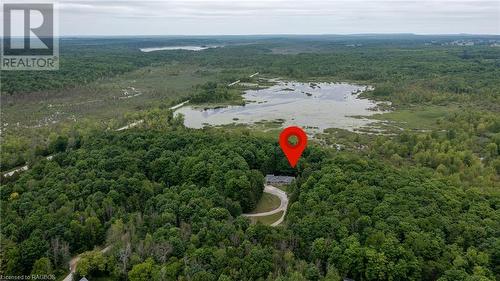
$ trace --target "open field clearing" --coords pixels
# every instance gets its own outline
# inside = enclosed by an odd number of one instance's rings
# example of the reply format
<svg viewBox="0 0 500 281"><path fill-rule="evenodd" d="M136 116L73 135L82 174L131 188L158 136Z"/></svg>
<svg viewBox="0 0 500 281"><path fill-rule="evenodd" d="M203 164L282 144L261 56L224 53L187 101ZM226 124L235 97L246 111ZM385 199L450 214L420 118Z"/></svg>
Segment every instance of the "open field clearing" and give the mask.
<svg viewBox="0 0 500 281"><path fill-rule="evenodd" d="M393 125L403 129L418 130L427 130L437 128L439 127L439 122L445 118L464 109L459 106L452 104L448 106L419 106L407 109L398 109L397 111L378 114L370 117L374 119L390 121Z"/></svg>

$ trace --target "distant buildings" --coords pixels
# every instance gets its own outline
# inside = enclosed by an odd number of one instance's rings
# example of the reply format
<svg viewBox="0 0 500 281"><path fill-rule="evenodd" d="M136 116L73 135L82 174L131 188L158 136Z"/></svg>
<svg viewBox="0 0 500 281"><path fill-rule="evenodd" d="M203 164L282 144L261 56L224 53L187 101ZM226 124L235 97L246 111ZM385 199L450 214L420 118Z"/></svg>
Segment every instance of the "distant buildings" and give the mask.
<svg viewBox="0 0 500 281"><path fill-rule="evenodd" d="M438 46L438 45L445 46L469 46L467 47L476 46L486 46L495 47L500 46L500 40L494 39L487 40L485 39L481 39L473 38L471 39L462 39L450 41L433 40L429 42L425 42L424 45L429 46L433 45Z"/></svg>
<svg viewBox="0 0 500 281"><path fill-rule="evenodd" d="M266 180L266 184L273 185L286 185L291 183L295 178L290 176L280 176L270 175L266 175L265 180Z"/></svg>
<svg viewBox="0 0 500 281"><path fill-rule="evenodd" d="M473 41L463 40L458 40L451 42L451 45L464 46L474 46L475 43Z"/></svg>

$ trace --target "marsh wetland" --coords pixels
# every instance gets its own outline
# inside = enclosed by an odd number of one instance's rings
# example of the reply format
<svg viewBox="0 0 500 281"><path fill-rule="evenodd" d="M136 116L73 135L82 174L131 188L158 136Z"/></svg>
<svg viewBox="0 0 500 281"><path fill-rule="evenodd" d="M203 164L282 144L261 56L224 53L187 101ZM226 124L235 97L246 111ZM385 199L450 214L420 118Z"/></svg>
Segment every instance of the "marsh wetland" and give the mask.
<svg viewBox="0 0 500 281"><path fill-rule="evenodd" d="M359 97L361 93L373 89L369 86L344 83L308 83L292 81L276 81L273 86L263 88L246 90L243 96L246 103L242 106L232 106L209 108L194 105L180 108L174 114L184 114L185 126L192 128L201 128L207 126L216 126L234 124L251 124L268 121L282 123L282 126L298 125L313 131L322 131L328 128L339 128L351 131L379 121L368 118L371 116L381 112L378 108L379 103L371 100Z"/></svg>

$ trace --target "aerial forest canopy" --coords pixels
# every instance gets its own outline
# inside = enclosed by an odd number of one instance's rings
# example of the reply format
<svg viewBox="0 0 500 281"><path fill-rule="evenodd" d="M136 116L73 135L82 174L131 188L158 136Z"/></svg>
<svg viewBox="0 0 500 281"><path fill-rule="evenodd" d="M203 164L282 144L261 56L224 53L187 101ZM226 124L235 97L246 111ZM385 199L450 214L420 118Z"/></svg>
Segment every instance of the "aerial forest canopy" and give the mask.
<svg viewBox="0 0 500 281"><path fill-rule="evenodd" d="M382 160L341 152L335 152L315 146L308 148L296 171L290 170L275 141L242 134L177 129L168 131L148 130L97 133L83 139L79 148L57 154L52 161L41 161L14 181L4 183L1 190L2 210L2 271L6 274L53 272L61 276L70 256L86 251L81 257L77 271L77 276L140 280L338 280L342 277L364 280L493 280L499 276L500 234L499 197L479 186L471 187L423 166L398 169ZM268 173L297 175L297 179L290 188L291 204L285 227L274 228L260 224L252 225L240 214L254 207L263 190L263 176ZM96 246L112 246L107 254L92 250Z"/></svg>
<svg viewBox="0 0 500 281"><path fill-rule="evenodd" d="M98 281L213 281L262 280L295 281L384 280L475 281L500 280L500 52L498 36L424 36L394 35L256 37L159 38L66 38L61 41L61 70L54 72L1 72L2 113L0 163L0 275L53 274L57 281L68 275L68 262L79 258L74 277ZM314 134L296 168L292 169L277 143L279 132L288 120L281 119L188 129L184 117L173 112L184 105L202 108L244 104L242 92L271 86L278 76L285 81L313 84L345 82L368 87L358 97L380 102L370 120L377 121L373 130L305 127L307 134ZM244 215L255 210L266 196L264 176L268 174L296 177L289 186L283 187L289 200L283 222L275 227L251 220ZM197 52L182 50L143 52L139 48L174 46L223 46ZM275 92L288 98L290 91ZM475 43L460 47L457 42Z"/></svg>

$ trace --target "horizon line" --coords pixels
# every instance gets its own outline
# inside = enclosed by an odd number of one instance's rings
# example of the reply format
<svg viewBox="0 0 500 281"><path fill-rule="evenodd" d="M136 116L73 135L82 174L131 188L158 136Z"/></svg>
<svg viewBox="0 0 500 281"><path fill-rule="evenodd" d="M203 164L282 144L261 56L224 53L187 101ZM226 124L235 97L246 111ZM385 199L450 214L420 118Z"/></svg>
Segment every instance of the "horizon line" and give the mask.
<svg viewBox="0 0 500 281"><path fill-rule="evenodd" d="M374 33L309 33L259 33L237 34L91 34L87 35L83 34L69 34L57 36L60 37L130 37L138 36L139 37L172 37L176 36L181 37L204 37L227 36L358 36L381 35L403 35L426 36L500 36L500 33L494 34L496 33L410 33L412 32L404 33L400 32L390 33L378 33L374 32Z"/></svg>

